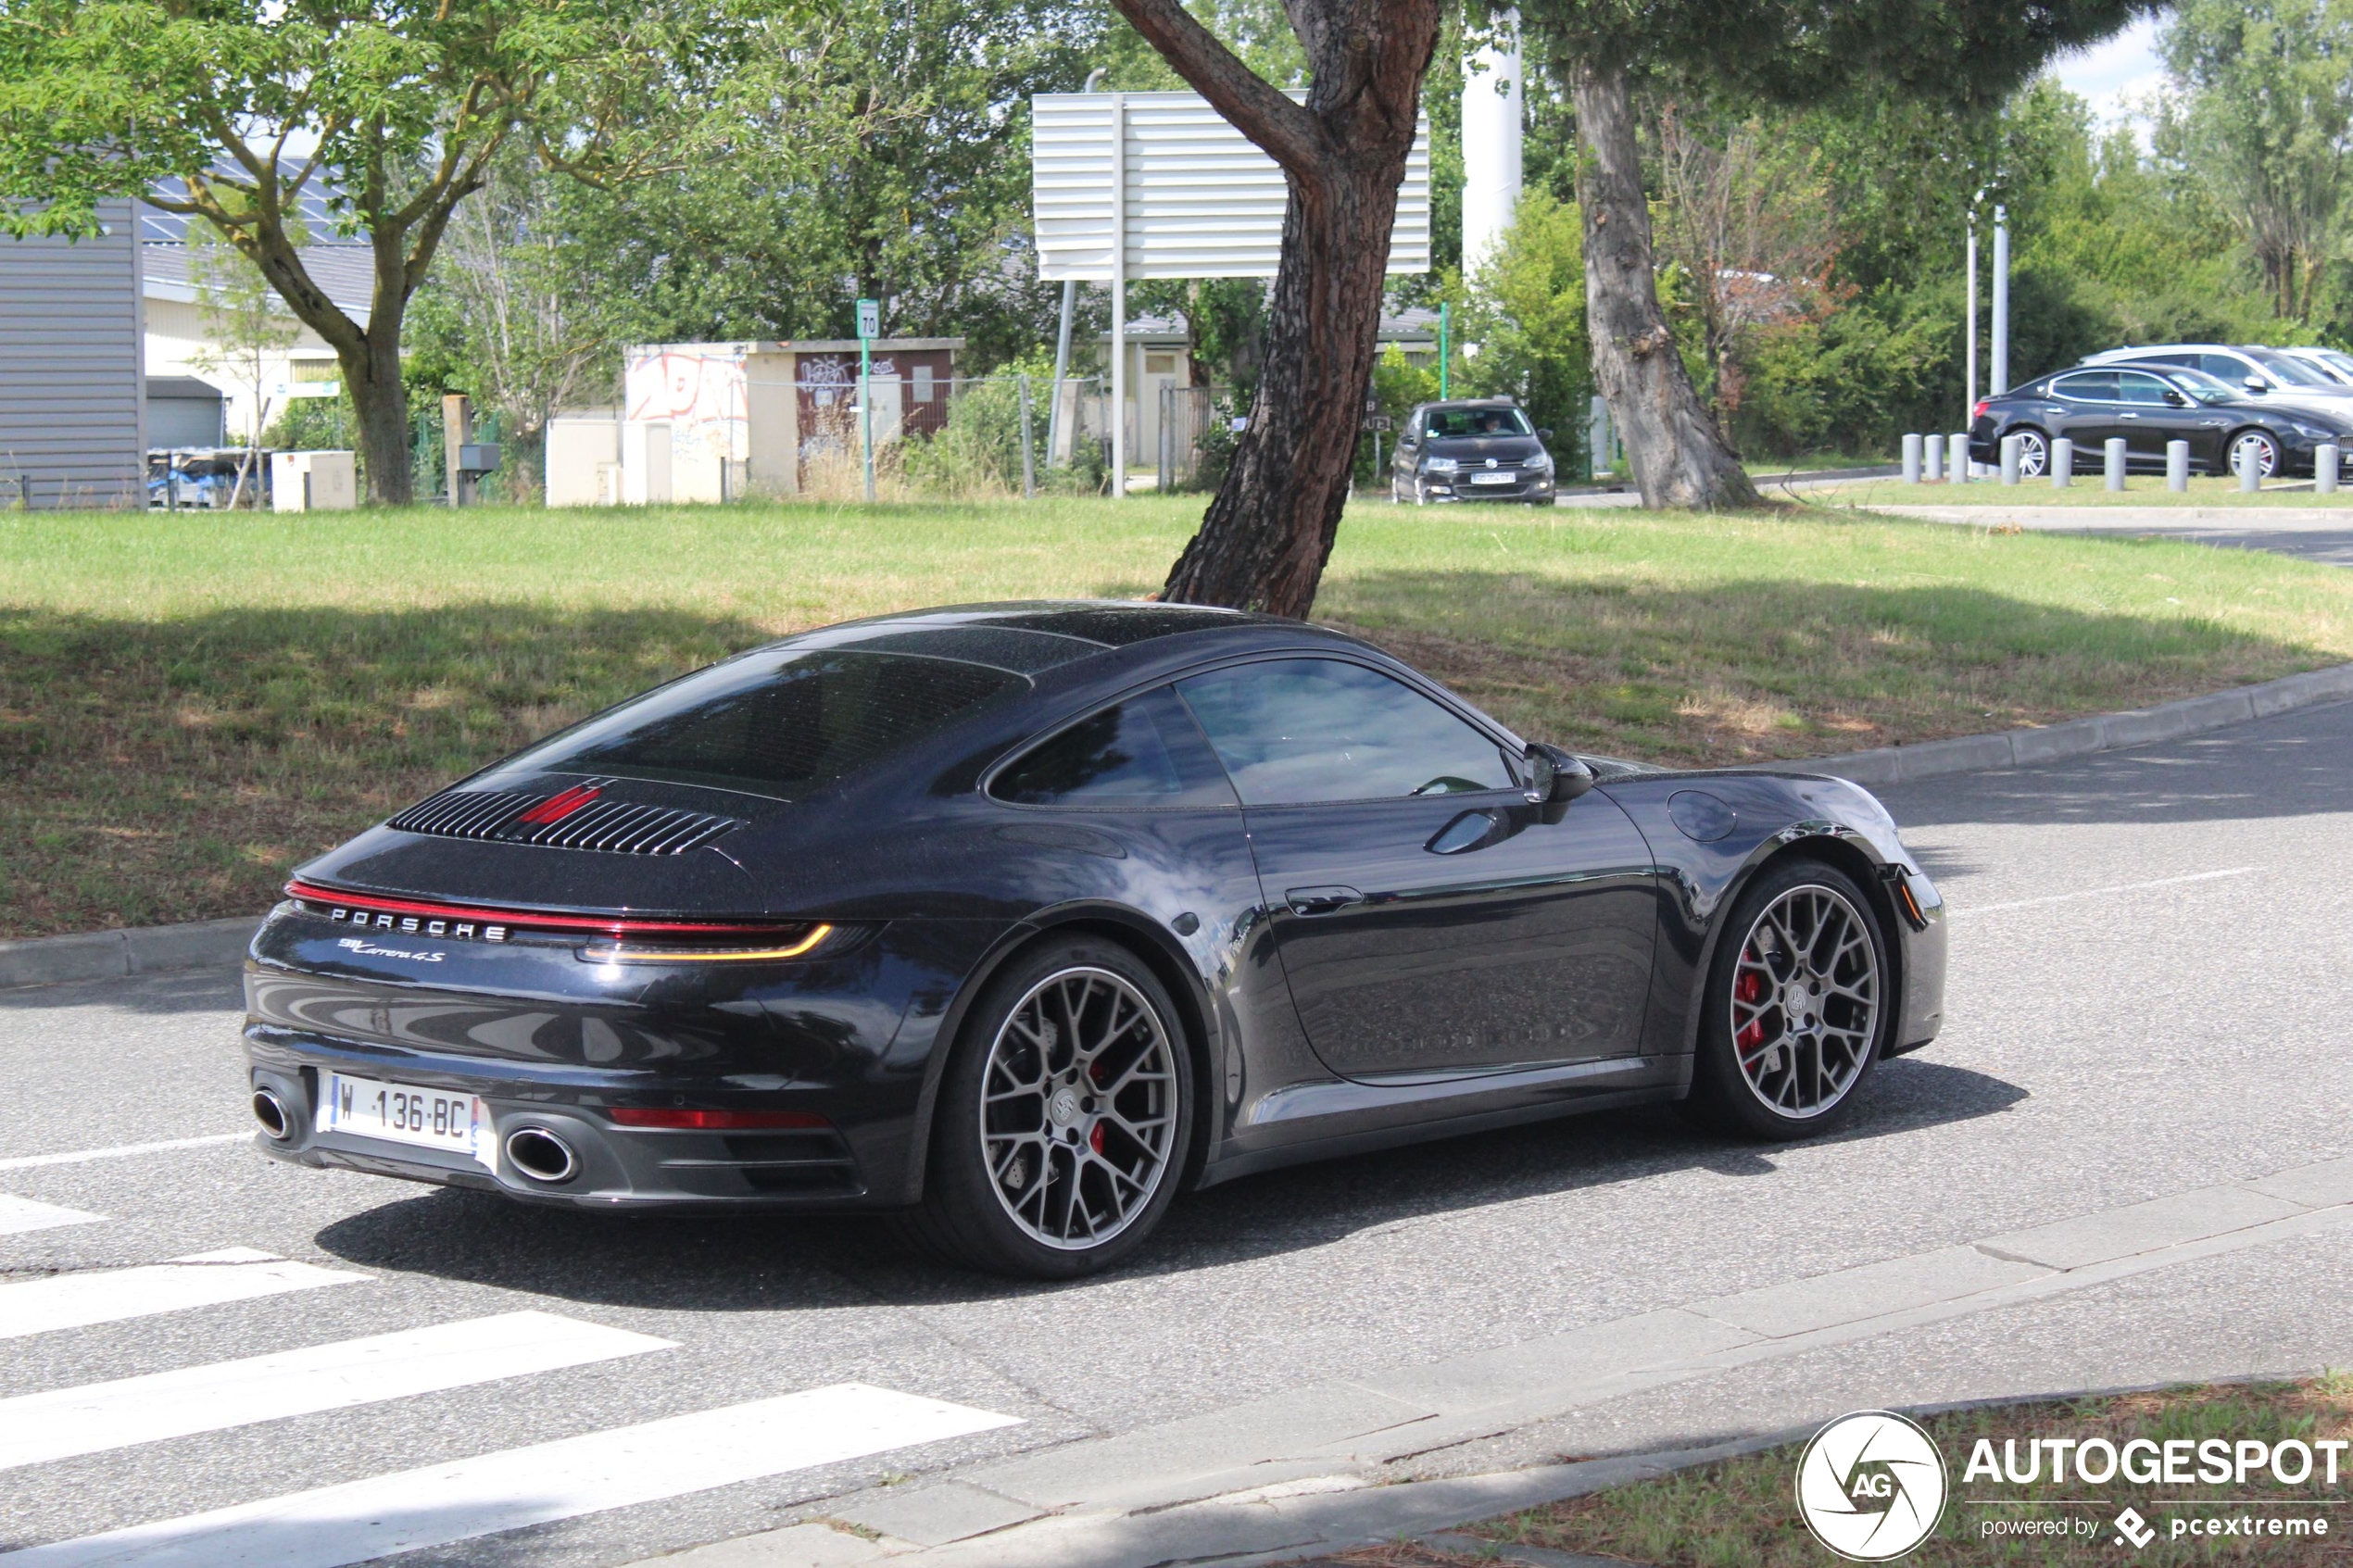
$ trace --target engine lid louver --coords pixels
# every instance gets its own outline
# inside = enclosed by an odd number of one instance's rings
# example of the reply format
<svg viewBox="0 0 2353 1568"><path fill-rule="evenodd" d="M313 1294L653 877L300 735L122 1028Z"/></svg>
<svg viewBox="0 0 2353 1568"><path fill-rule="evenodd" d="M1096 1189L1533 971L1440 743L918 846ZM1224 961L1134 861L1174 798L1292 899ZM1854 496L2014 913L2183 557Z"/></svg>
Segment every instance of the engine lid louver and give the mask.
<svg viewBox="0 0 2353 1568"><path fill-rule="evenodd" d="M612 853L674 854L688 851L742 825L740 819L679 809L602 798L602 793L613 781L595 778L551 796L501 791L450 790L395 816L387 825L396 830L428 834Z"/></svg>

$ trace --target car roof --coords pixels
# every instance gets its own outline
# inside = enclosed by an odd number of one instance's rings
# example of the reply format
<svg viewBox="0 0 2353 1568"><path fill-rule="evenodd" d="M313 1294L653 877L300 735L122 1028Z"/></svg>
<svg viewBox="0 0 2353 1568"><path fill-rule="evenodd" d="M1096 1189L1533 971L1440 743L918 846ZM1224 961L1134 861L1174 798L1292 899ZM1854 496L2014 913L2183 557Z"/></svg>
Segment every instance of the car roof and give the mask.
<svg viewBox="0 0 2353 1568"><path fill-rule="evenodd" d="M777 648L846 648L917 655L987 665L1030 676L1179 634L1205 632L1279 629L1301 633L1312 630L1300 621L1213 607L1110 600L1041 600L945 607L901 611L814 629L765 646Z"/></svg>
<svg viewBox="0 0 2353 1568"><path fill-rule="evenodd" d="M1466 399L1451 399L1427 402L1416 406L1416 411L1437 408L1518 408L1516 400L1507 395L1489 397Z"/></svg>

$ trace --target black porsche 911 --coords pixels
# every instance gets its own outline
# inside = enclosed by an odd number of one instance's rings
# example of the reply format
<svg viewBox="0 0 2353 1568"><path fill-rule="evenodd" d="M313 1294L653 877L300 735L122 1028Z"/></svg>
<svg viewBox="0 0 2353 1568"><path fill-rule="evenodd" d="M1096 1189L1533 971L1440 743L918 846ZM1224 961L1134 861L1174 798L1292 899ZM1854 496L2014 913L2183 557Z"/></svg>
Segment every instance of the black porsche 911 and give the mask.
<svg viewBox="0 0 2353 1568"><path fill-rule="evenodd" d="M876 1209L930 1251L974 1268L1053 1278L1106 1267L1139 1247L1178 1191L1292 1162L1637 1101L1681 1100L1728 1132L1783 1139L1824 1130L1850 1109L1876 1062L1937 1035L1945 962L1942 901L1874 797L1849 783L1790 771L1667 771L1530 745L1374 646L1300 622L1184 606L1050 602L888 615L786 638L673 682L496 764L299 869L250 948L245 1038L263 1148L281 1158L598 1209Z"/></svg>

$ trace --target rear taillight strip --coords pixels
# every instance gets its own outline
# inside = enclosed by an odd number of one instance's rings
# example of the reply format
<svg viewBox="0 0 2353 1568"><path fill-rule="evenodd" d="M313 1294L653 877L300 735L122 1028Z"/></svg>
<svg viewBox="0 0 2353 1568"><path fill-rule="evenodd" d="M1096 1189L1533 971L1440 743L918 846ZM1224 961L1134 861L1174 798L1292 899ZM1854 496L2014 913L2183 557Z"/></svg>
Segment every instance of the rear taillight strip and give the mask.
<svg viewBox="0 0 2353 1568"><path fill-rule="evenodd" d="M804 951L831 928L800 922L741 922L653 920L499 908L351 893L296 881L285 884L285 896L306 904L506 927L511 930L600 935L618 939L652 935L715 937L737 936L761 939L762 947L792 947L813 931L819 935L799 949Z"/></svg>

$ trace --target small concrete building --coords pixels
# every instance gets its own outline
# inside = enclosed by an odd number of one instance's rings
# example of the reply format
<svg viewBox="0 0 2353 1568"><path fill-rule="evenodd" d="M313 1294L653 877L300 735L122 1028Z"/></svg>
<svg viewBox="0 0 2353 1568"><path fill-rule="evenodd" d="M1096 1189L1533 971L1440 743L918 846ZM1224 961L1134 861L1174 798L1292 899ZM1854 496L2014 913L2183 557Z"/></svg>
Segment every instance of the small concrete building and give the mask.
<svg viewBox="0 0 2353 1568"><path fill-rule="evenodd" d="M854 339L658 345L631 347L625 354L623 405L619 429L620 499L624 505L728 500L749 495L790 495L826 487L861 459L862 413L858 403L860 346ZM937 431L946 424L962 337L878 340L872 345L873 432L877 446ZM594 495L595 481L573 472L559 476L551 438L548 497ZM579 461L600 461L601 444L582 433Z"/></svg>
<svg viewBox="0 0 2353 1568"><path fill-rule="evenodd" d="M140 257L129 201L100 203L101 234L80 240L0 238L0 508L141 507L145 494L145 405L142 369Z"/></svg>

